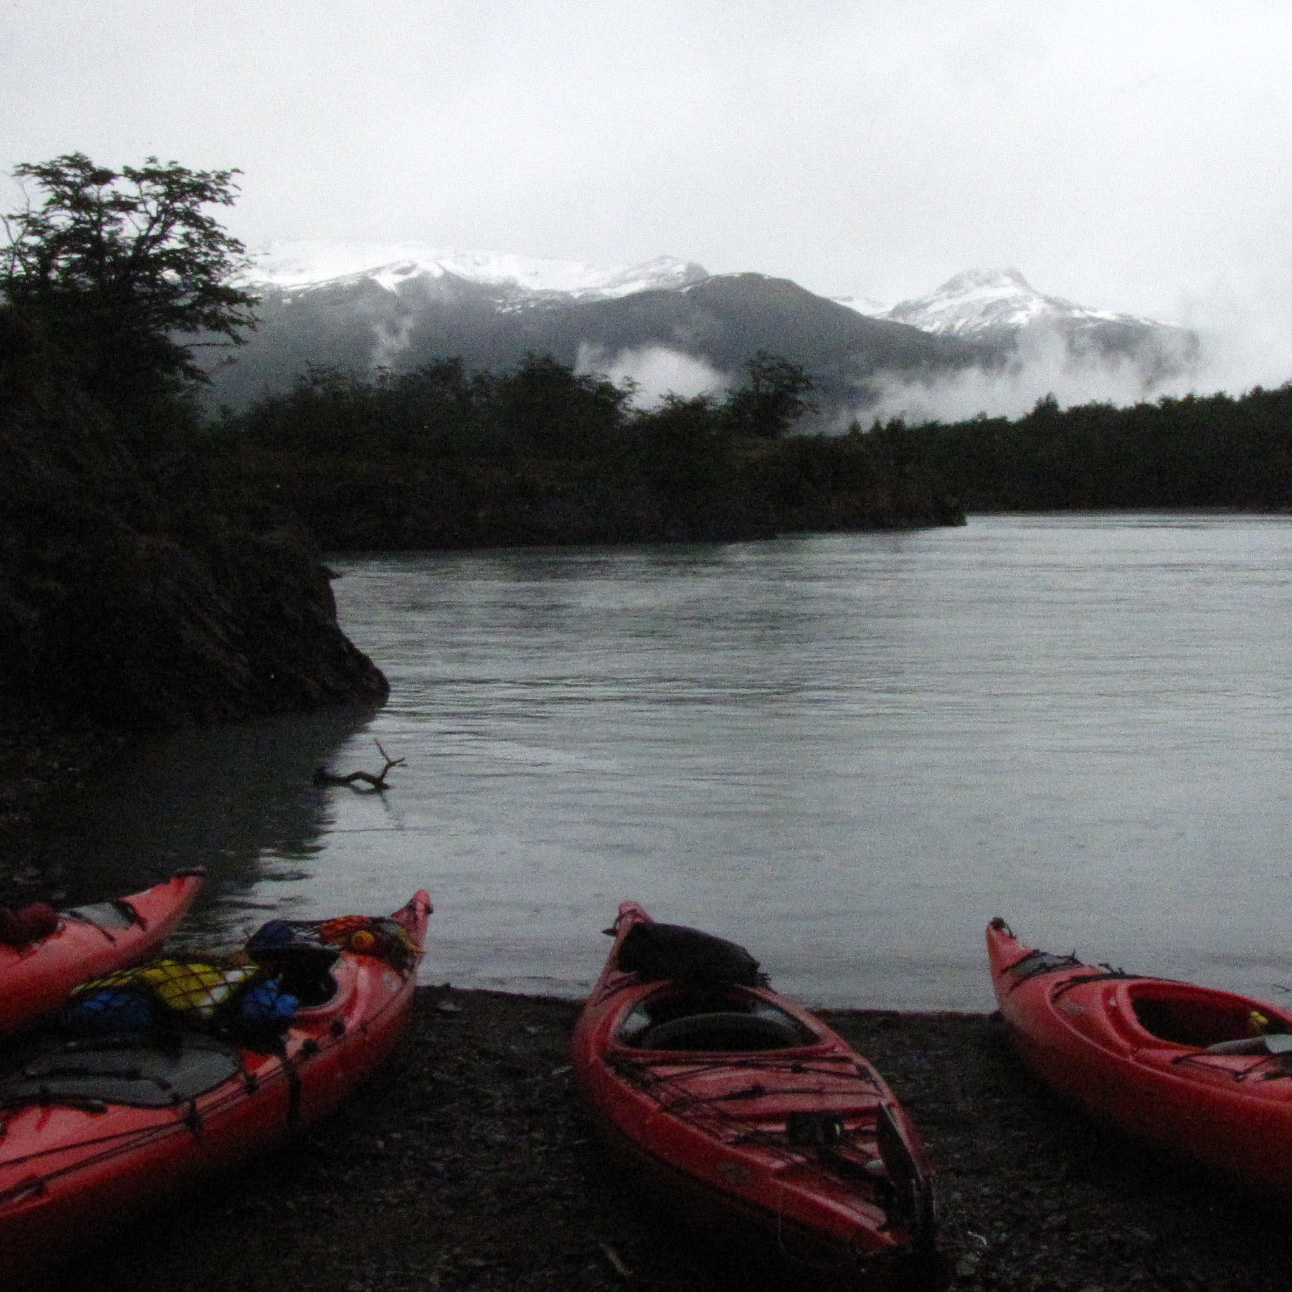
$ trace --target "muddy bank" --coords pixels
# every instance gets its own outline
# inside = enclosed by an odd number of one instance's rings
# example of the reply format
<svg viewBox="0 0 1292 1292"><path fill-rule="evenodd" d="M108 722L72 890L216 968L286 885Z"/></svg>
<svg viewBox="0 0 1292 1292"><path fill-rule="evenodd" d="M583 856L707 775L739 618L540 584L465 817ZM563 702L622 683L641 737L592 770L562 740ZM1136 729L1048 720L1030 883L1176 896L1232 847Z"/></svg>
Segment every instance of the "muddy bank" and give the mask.
<svg viewBox="0 0 1292 1292"><path fill-rule="evenodd" d="M628 1292L741 1292L790 1286L783 1272L740 1268L689 1240L607 1168L576 1102L566 1052L576 1004L486 992L437 993L423 988L407 1041L384 1072L342 1111L289 1146L121 1234L118 1242L60 1275L66 1283L111 1292L408 1292L447 1288L483 1292ZM983 1015L828 1012L824 1016L878 1065L919 1122L938 1170L945 1234L957 1265L956 1289L970 1292L1287 1292L1292 1242L1285 1214L1261 1210L1226 1185L1158 1158L1052 1099L1015 1061L996 1022Z"/></svg>

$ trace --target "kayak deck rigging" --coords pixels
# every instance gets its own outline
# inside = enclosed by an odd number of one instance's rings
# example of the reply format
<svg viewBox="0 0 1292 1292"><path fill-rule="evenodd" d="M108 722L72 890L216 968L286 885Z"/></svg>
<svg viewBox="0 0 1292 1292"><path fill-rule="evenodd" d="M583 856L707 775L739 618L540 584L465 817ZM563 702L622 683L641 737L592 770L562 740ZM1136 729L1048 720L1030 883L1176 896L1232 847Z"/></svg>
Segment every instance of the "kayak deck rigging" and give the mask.
<svg viewBox="0 0 1292 1292"><path fill-rule="evenodd" d="M843 1282L885 1287L909 1277L932 1289L945 1281L936 1242L936 1211L927 1161L915 1129L878 1072L820 1019L772 990L748 951L696 930L654 924L639 906L624 902L611 930L617 942L574 1030L574 1068L597 1130L622 1161L643 1172L700 1227L733 1223L750 1239L756 1231L774 1240L774 1252ZM626 966L618 955L626 945L633 951Z"/></svg>
<svg viewBox="0 0 1292 1292"><path fill-rule="evenodd" d="M108 994L124 995L119 974L86 983L65 1009L57 1031L31 1035L7 1055L7 1071L0 1073L0 1232L10 1273L36 1269L70 1242L79 1246L111 1233L122 1217L164 1197L172 1188L282 1140L337 1106L391 1051L410 1006L430 902L423 890L391 917L346 917L317 923L317 945L294 940L285 922L266 924L246 945L260 970L224 1014L205 1013L179 1000L174 1019L136 1024L136 1013L89 1013L81 1007ZM294 981L319 991L304 1002L278 988ZM136 984L153 982L165 960L133 971ZM193 964L179 967L214 972L213 965Z"/></svg>

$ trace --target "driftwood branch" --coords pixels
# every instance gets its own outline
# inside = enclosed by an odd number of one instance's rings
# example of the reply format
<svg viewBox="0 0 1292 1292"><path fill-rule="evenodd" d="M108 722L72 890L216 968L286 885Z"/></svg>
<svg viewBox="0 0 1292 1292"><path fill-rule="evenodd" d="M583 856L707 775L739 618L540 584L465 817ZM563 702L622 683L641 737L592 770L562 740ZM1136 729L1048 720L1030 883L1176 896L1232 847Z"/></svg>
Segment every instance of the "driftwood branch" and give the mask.
<svg viewBox="0 0 1292 1292"><path fill-rule="evenodd" d="M600 1241L598 1244L611 1268L625 1281L632 1279L633 1275L632 1271L625 1263L614 1248L604 1241Z"/></svg>
<svg viewBox="0 0 1292 1292"><path fill-rule="evenodd" d="M361 770L343 775L334 773L321 766L316 769L312 779L315 786L346 785L359 792L383 792L387 787L386 778L391 769L405 762L405 757L391 759L379 741L373 741L385 761L379 774ZM360 789L360 785L366 785L368 789Z"/></svg>

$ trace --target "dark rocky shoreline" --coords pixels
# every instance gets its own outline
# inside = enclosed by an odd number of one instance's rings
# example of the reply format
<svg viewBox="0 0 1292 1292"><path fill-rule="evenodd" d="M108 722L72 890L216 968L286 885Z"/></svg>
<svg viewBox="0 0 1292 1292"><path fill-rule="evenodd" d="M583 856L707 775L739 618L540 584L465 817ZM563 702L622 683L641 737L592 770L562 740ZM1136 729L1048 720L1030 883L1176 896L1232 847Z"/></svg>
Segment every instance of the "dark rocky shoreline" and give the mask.
<svg viewBox="0 0 1292 1292"><path fill-rule="evenodd" d="M70 753L72 745L94 746L109 733L165 730L344 703L380 703L389 691L385 677L339 628L329 575L307 534L287 516L222 507L192 447L178 406L169 410L170 422L149 430L107 411L78 388L76 366L15 311L0 306L0 795L0 818L25 812L45 781L61 789L64 778L41 746Z"/></svg>
<svg viewBox="0 0 1292 1292"><path fill-rule="evenodd" d="M126 744L128 736L89 721L79 724L29 717L22 721L0 720L0 902L14 903L53 897L47 875L28 861L32 840L31 830L42 818L54 812Z"/></svg>
<svg viewBox="0 0 1292 1292"><path fill-rule="evenodd" d="M61 1283L109 1292L520 1292L758 1292L812 1285L782 1269L744 1266L688 1237L609 1168L578 1106L568 1066L568 1043L577 1003L496 993L421 989L410 1034L391 1064L339 1113L293 1142L121 1232L117 1242L58 1272ZM1292 1282L1292 1240L1285 1212L1261 1207L1222 1181L1164 1160L1052 1098L1016 1061L996 1020L983 1015L835 1011L823 1015L876 1063L917 1119L937 1169L945 1238L961 1292L1284 1292Z"/></svg>

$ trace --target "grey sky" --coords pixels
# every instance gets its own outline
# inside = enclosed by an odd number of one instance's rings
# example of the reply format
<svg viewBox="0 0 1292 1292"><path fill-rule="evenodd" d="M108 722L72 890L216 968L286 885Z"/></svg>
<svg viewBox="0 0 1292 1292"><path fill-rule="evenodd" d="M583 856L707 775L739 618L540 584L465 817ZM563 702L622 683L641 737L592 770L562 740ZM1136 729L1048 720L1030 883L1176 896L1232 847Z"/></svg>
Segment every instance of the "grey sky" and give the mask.
<svg viewBox="0 0 1292 1292"><path fill-rule="evenodd" d="M6 0L0 0L0 169L78 149L113 166L155 154L196 167L241 167L243 196L226 223L253 248L275 238L382 239L602 261L636 261L667 253L697 260L713 272L754 270L791 277L815 291L893 300L926 292L962 268L1017 265L1039 289L1094 305L1187 322L1256 310L1287 328L1292 154L1292 4L1151 0L817 0Z"/></svg>

